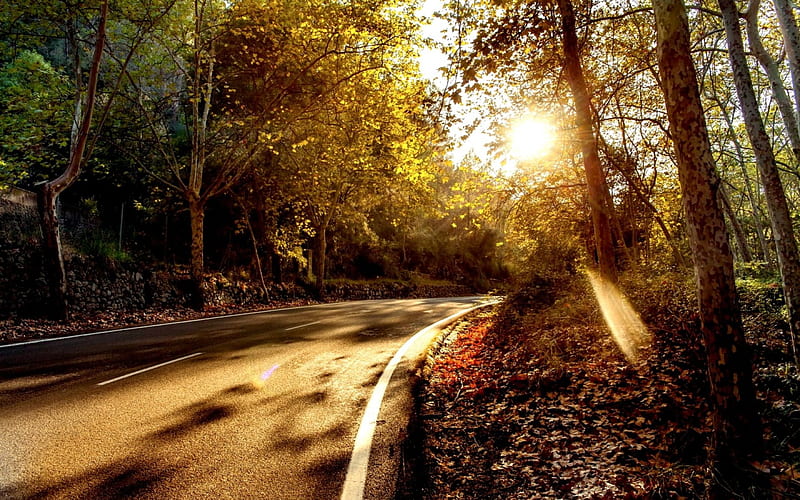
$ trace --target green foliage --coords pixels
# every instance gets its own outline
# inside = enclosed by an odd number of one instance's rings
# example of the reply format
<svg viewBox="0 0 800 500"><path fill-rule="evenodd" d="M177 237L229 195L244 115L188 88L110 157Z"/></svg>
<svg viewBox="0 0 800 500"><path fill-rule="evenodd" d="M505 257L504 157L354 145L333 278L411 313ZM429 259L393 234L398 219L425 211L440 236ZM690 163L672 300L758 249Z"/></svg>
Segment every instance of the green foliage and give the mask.
<svg viewBox="0 0 800 500"><path fill-rule="evenodd" d="M118 243L110 233L103 231L93 231L80 235L76 244L77 248L80 253L86 256L101 260L110 261L120 263L132 261L132 256L124 250L119 248Z"/></svg>
<svg viewBox="0 0 800 500"><path fill-rule="evenodd" d="M486 172L472 167L454 168L446 161L443 135L429 111L437 107L417 69L418 38L414 7L389 0L348 2L236 1L200 0L205 17L196 24L193 0L179 0L173 7L169 1L113 4L99 92L103 103L117 93L96 142L80 180L63 196L63 203L88 210L113 232L120 223L120 205L136 202L141 209L124 211L126 234L136 234L141 246L166 259L188 250L185 205L195 161L204 162L195 178L201 184L198 194L207 208L205 258L207 264L246 268L254 264L257 251L265 269L278 259L293 278L304 273L305 257L324 228L329 236L328 257L331 276L420 276L464 282L491 289L505 275L504 192ZM75 87L63 73L76 58L85 69L85 53L73 54L64 43L70 35L57 18L74 19L79 41L91 43L93 27L85 18L93 11L91 4L0 7L0 23L31 32L29 53L19 39L0 42L7 65L1 70L0 163L2 182L29 184L52 176L67 158ZM63 235L80 253L121 260L113 236ZM203 132L192 107L209 105L207 126ZM132 47L137 47L117 88L116 76Z"/></svg>
<svg viewBox="0 0 800 500"><path fill-rule="evenodd" d="M748 332L758 337L766 337L772 335L764 330L788 328L788 313L785 303L780 275L769 263L755 261L747 263L736 263L735 267L736 275L736 284L740 307Z"/></svg>
<svg viewBox="0 0 800 500"><path fill-rule="evenodd" d="M70 87L65 77L56 70L40 54L30 51L25 51L0 69L0 138L0 185L23 182L27 184L50 177L58 168L62 168L68 155L70 108Z"/></svg>
<svg viewBox="0 0 800 500"><path fill-rule="evenodd" d="M780 315L785 314L784 299L780 281L776 276L771 279L765 279L743 278L736 280L737 290L742 313L749 313L753 314L762 313L769 315Z"/></svg>
<svg viewBox="0 0 800 500"><path fill-rule="evenodd" d="M762 261L753 261L749 262L736 262L734 266L735 275L737 279L752 280L759 280L765 282L779 282L780 278L779 272L777 270L772 264Z"/></svg>

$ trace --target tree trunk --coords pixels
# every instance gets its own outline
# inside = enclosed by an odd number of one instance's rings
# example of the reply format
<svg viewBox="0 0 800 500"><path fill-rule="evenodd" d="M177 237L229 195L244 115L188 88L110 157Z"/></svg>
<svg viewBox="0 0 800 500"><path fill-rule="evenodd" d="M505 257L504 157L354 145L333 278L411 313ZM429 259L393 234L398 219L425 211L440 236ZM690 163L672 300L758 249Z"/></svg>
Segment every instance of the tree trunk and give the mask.
<svg viewBox="0 0 800 500"><path fill-rule="evenodd" d="M213 47L208 51L204 46L204 36L206 1L195 0L193 4L194 8L194 36L192 40L193 74L191 80L191 148L189 177L185 194L189 206L191 238L190 251L190 274L192 285L192 307L201 312L206 306L206 296L203 283L204 263L204 213L206 201L203 197L203 180L206 158L206 142L208 123L212 102L212 93L214 73L214 60Z"/></svg>
<svg viewBox="0 0 800 500"><path fill-rule="evenodd" d="M326 269L327 236L327 225L323 225L317 230L316 245L316 254L314 258L315 262L315 288L316 292L321 299L324 295L324 280Z"/></svg>
<svg viewBox="0 0 800 500"><path fill-rule="evenodd" d="M781 114L795 160L800 161L800 131L792 104L786 92L777 63L764 47L761 38L758 27L758 13L760 0L751 0L745 15L747 33L751 51L759 62L767 76L775 99Z"/></svg>
<svg viewBox="0 0 800 500"><path fill-rule="evenodd" d="M201 311L205 308L206 298L203 281L204 267L204 204L200 198L192 191L187 191L186 195L188 199L191 235L190 252L190 276L192 287L191 307L196 310Z"/></svg>
<svg viewBox="0 0 800 500"><path fill-rule="evenodd" d="M723 185L720 185L719 193L722 210L727 216L734 234L735 238L742 262L751 262L753 259L743 230L739 221L730 204L729 198Z"/></svg>
<svg viewBox="0 0 800 500"><path fill-rule="evenodd" d="M719 206L717 193L720 184L713 158L698 87L696 71L690 53L688 21L683 0L662 0L653 3L656 21L658 42L658 62L669 120L669 127L678 162L679 178L687 220L687 228L694 261L702 331L706 350L711 393L713 432L712 468L718 476L708 492L711 498L723 498L728 495L723 485L732 487L732 491L743 491L748 478L741 473L748 468L749 460L762 449L762 434L756 408L755 392L752 382L752 363L750 350L745 339L734 282L733 265L724 218Z"/></svg>
<svg viewBox="0 0 800 500"><path fill-rule="evenodd" d="M764 261L773 264L772 253L763 229L758 200L754 192L749 173L748 173L742 146L740 142L732 121L730 117L718 96L712 95L711 97L717 104L725 121L730 134L730 138L734 144L737 154L738 163L741 170L745 186L745 192L753 212L754 228L758 237L762 252Z"/></svg>
<svg viewBox="0 0 800 500"><path fill-rule="evenodd" d="M617 282L617 274L610 220L610 198L598 154L597 139L594 133L592 122L591 102L581 64L576 29L575 15L571 0L559 0L558 4L562 22L562 33L565 71L573 96L576 112L577 134L580 141L584 166L588 188L588 194L598 263L601 274L611 282Z"/></svg>
<svg viewBox="0 0 800 500"><path fill-rule="evenodd" d="M729 58L733 72L733 78L745 122L745 126L753 148L765 195L778 257L778 266L781 273L784 297L789 314L792 345L796 345L796 341L800 327L800 261L789 210L770 141L765 129L752 83L739 25L739 14L734 0L718 0L727 38Z"/></svg>
<svg viewBox="0 0 800 500"><path fill-rule="evenodd" d="M282 258L280 254L273 250L271 257L271 266L272 282L279 284L283 283Z"/></svg>
<svg viewBox="0 0 800 500"><path fill-rule="evenodd" d="M773 0L780 29L784 41L784 45L790 70L795 99L796 121L800 121L800 34L798 30L791 3L787 0Z"/></svg>
<svg viewBox="0 0 800 500"><path fill-rule="evenodd" d="M42 232L42 248L45 272L47 278L50 301L50 305L48 309L48 317L52 319L67 319L69 315L69 305L67 299L67 283L64 262L61 248L60 233L57 212L57 194L48 183L41 185L37 193L38 207Z"/></svg>
<svg viewBox="0 0 800 500"><path fill-rule="evenodd" d="M49 316L54 319L68 319L70 311L67 296L67 286L56 207L58 196L78 179L84 159L84 153L88 139L96 98L96 93L101 61L106 39L106 23L108 15L108 0L101 4L100 16L86 94L85 102L81 104L81 96L77 97L75 110L74 123L80 125L74 130L68 167L57 179L41 184L38 194L38 203L46 277L48 284L51 306L49 310ZM76 74L80 75L80 63L76 62ZM77 86L80 92L81 78L77 78Z"/></svg>

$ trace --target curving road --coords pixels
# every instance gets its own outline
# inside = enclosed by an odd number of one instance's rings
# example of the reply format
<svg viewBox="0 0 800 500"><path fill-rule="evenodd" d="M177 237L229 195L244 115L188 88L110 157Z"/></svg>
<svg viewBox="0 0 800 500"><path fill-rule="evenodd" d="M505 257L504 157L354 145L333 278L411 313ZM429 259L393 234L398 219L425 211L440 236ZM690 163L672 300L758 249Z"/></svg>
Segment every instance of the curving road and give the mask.
<svg viewBox="0 0 800 500"><path fill-rule="evenodd" d="M437 299L362 301L285 309L101 333L46 342L0 346L0 498L115 498L190 499L209 498L332 499L340 496L355 437L365 405L388 360L413 333L438 320L481 302L481 297ZM390 382L378 421L365 491L366 498L393 497L402 436L410 402L406 381L415 363L403 362ZM426 345L411 350L408 359L418 357Z"/></svg>

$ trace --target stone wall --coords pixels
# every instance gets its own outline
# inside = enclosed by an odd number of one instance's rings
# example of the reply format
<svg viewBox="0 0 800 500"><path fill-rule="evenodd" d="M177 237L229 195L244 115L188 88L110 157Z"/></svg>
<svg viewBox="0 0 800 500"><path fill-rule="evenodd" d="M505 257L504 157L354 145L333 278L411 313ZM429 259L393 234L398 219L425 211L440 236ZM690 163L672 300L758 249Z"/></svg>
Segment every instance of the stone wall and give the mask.
<svg viewBox="0 0 800 500"><path fill-rule="evenodd" d="M188 306L191 288L188 275L169 269L142 269L140 265L132 263L120 263L101 258L92 258L79 255L73 250L68 250L65 265L69 287L68 297L74 313L79 314L114 311L133 311L149 308L171 308ZM47 290L39 244L40 233L36 216L35 194L21 190L14 190L9 193L0 193L0 319L17 316L26 317L46 317ZM207 277L205 285L208 306L254 306L312 298L311 293L297 284L268 284L266 294L258 283L230 279L218 274ZM372 283L327 283L325 290L325 300L344 300L460 296L473 294L469 288L456 285L419 285L399 282L377 281ZM62 231L66 248L71 248L68 242L81 234L95 231L95 222L81 218L68 210L63 210Z"/></svg>
<svg viewBox="0 0 800 500"><path fill-rule="evenodd" d="M40 255L38 251L33 250L34 245L26 245L22 247L13 247L4 240L0 240L0 318L16 315L29 317L38 315L46 298L47 290L47 285L43 275Z"/></svg>
<svg viewBox="0 0 800 500"><path fill-rule="evenodd" d="M191 286L187 275L169 270L142 270L133 264L123 264L80 256L74 256L66 261L69 288L68 297L74 313L81 314L115 311L134 311L149 308L188 307ZM41 317L46 315L46 285L37 246L32 244L21 248L12 248L0 241L0 319L16 316L29 317ZM313 298L307 290L295 284L268 284L266 295L260 285L250 281L229 279L219 274L206 277L207 304L211 307L232 306L253 306ZM456 285L415 285L406 283L381 281L373 283L331 283L326 286L325 300L345 300L458 296L473 294L469 288Z"/></svg>

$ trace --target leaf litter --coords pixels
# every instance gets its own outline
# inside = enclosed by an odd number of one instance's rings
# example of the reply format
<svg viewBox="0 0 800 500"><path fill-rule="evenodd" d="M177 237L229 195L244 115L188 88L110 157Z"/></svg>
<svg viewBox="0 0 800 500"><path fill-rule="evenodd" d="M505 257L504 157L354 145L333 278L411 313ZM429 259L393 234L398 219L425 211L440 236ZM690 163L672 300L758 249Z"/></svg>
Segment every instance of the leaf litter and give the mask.
<svg viewBox="0 0 800 500"><path fill-rule="evenodd" d="M439 341L426 362L418 406L421 425L424 474L418 481L416 496L427 499L497 499L566 498L574 499L703 498L709 473L706 462L711 433L709 397L702 346L696 316L689 306L683 313L673 304L645 317L654 336L633 364L627 361L612 340L585 283L580 283L546 303L520 313L518 308L503 306L479 312L453 326ZM796 367L787 368L785 346L778 329L772 328L772 339L760 331L756 347L756 381L769 458L756 465L769 476L774 498L800 498L800 387Z"/></svg>

